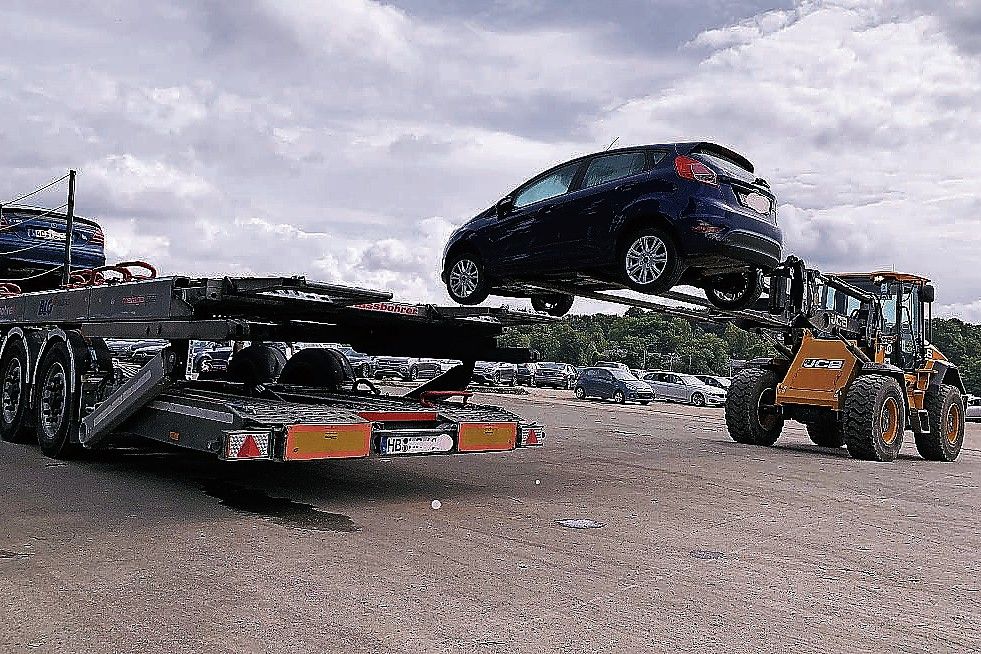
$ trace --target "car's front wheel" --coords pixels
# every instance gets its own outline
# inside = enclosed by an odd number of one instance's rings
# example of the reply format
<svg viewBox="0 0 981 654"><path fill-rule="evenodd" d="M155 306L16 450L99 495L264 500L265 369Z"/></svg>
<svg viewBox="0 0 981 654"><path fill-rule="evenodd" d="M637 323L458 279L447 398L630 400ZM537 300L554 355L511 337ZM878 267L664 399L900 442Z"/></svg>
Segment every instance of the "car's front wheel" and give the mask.
<svg viewBox="0 0 981 654"><path fill-rule="evenodd" d="M654 228L647 228L634 233L625 240L620 252L619 260L620 274L628 287L643 293L654 294L665 292L677 284L684 269L677 249L672 239L662 230Z"/></svg>
<svg viewBox="0 0 981 654"><path fill-rule="evenodd" d="M475 305L484 301L488 296L490 290L485 268L479 258L473 253L466 252L454 256L449 260L446 271L446 284L449 295L456 302L463 305Z"/></svg>
<svg viewBox="0 0 981 654"><path fill-rule="evenodd" d="M531 301L532 307L537 311L546 313L553 316L558 317L564 316L572 307L574 303L574 296L566 294L555 294L557 295L537 296L532 296Z"/></svg>
<svg viewBox="0 0 981 654"><path fill-rule="evenodd" d="M737 310L747 308L753 305L760 297L763 289L761 272L756 269L749 269L740 272L709 279L704 287L708 300L716 307L725 310Z"/></svg>

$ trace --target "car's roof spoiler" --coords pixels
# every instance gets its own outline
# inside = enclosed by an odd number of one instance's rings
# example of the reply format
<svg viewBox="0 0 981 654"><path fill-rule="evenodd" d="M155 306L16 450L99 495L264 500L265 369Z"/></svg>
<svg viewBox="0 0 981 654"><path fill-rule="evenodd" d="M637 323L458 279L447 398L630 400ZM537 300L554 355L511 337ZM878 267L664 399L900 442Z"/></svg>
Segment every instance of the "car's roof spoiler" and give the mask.
<svg viewBox="0 0 981 654"><path fill-rule="evenodd" d="M689 153L701 152L707 154L713 154L730 161L751 173L755 173L755 168L751 162L743 156L732 150L723 146L709 142L695 142L690 144L690 148Z"/></svg>

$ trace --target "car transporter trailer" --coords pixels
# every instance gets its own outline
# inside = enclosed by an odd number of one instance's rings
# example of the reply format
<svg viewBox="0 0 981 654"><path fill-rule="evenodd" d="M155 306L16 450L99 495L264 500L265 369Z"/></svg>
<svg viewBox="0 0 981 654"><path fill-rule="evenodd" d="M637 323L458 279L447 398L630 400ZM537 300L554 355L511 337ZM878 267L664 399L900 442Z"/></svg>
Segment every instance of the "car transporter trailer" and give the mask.
<svg viewBox="0 0 981 654"><path fill-rule="evenodd" d="M476 360L484 358L524 362L533 359L529 349L497 347L496 337L509 325L549 321L547 316L501 309L448 307L394 303L389 293L285 277L192 278L137 275L138 262L72 273L70 286L54 290L20 293L8 286L0 290L0 438L13 441L36 437L45 455L64 458L79 446L96 448L137 437L210 453L224 460L259 459L282 461L350 458L399 454L445 454L506 451L544 443L544 428L501 408L471 404L465 389ZM320 347L302 350L288 361L277 382L273 379L190 379L187 363L190 340L345 342L370 353L393 352L458 359L464 363L404 396L382 394L368 381L338 383L345 365ZM105 339L155 338L171 342L142 367L119 365L108 350Z"/></svg>

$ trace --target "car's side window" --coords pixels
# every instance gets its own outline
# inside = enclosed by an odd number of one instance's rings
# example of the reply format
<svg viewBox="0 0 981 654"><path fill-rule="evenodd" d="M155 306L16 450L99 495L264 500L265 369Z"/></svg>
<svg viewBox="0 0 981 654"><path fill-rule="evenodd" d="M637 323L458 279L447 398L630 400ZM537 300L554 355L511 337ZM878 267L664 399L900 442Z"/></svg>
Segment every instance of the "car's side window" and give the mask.
<svg viewBox="0 0 981 654"><path fill-rule="evenodd" d="M521 190L515 198L514 206L518 208L561 195L568 191L579 167L578 163L565 166L542 178Z"/></svg>
<svg viewBox="0 0 981 654"><path fill-rule="evenodd" d="M646 168L647 156L644 151L620 153L597 157L590 162L583 183L583 188L587 188L643 172Z"/></svg>

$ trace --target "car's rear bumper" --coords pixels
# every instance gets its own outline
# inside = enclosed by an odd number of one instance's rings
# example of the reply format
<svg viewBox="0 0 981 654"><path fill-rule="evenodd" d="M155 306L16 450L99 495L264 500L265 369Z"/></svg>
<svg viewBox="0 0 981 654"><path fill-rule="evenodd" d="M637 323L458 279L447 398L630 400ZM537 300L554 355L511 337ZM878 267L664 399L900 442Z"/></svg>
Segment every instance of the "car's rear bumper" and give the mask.
<svg viewBox="0 0 981 654"><path fill-rule="evenodd" d="M744 230L734 230L727 233L722 240L721 249L723 255L749 263L760 268L769 270L777 266L782 260L782 247L780 242L757 233Z"/></svg>

